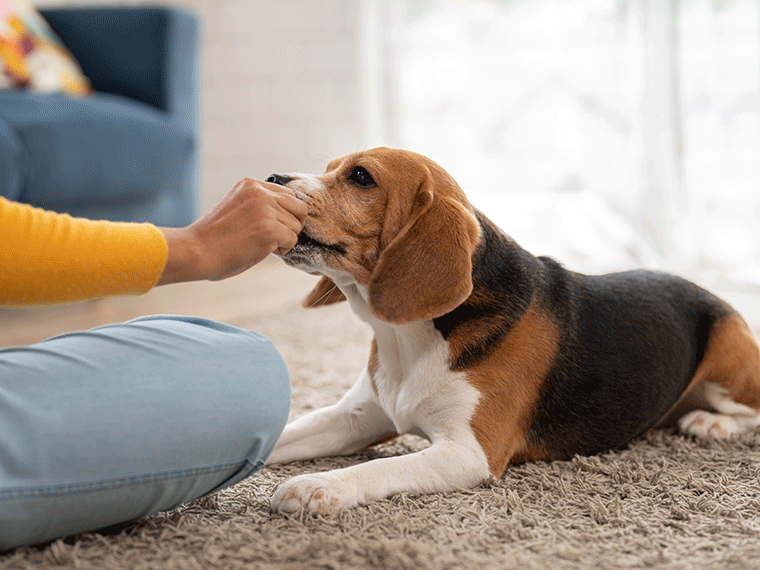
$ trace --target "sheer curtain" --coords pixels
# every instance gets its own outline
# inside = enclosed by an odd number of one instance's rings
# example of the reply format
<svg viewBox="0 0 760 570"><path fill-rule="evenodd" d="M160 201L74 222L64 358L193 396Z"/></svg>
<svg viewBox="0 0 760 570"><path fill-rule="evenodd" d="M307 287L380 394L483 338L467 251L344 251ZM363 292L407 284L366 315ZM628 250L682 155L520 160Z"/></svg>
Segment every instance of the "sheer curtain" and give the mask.
<svg viewBox="0 0 760 570"><path fill-rule="evenodd" d="M418 151L436 160L456 177L474 204L535 253L548 253L583 271L604 271L636 266L659 267L684 274L708 286L751 289L760 285L760 4L754 0L496 0L447 1L395 0L378 4L376 15L385 30L378 48L382 61L379 71L386 94L381 103L382 142Z"/></svg>

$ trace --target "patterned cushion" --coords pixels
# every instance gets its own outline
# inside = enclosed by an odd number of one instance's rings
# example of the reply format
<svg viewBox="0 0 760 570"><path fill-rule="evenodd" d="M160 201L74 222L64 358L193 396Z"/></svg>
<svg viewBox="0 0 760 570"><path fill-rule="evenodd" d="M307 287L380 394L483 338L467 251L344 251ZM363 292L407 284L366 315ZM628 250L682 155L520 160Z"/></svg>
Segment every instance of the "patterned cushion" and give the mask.
<svg viewBox="0 0 760 570"><path fill-rule="evenodd" d="M0 0L0 89L27 89L38 92L62 92L75 96L82 96L89 92L90 84L75 60L31 3L27 0Z"/></svg>

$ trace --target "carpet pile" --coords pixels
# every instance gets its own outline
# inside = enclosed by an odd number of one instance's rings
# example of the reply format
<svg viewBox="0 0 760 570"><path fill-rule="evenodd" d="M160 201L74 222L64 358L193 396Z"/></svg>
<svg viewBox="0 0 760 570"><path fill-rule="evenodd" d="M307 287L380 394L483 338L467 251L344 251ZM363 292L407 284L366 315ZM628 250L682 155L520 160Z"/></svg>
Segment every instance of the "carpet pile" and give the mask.
<svg viewBox="0 0 760 570"><path fill-rule="evenodd" d="M552 463L539 462L509 467L504 476L467 491L421 496L403 494L330 516L316 516L303 513L287 516L270 512L269 500L277 485L292 475L351 465L377 457L408 453L426 447L427 441L408 435L350 457L330 458L267 468L230 489L142 521L33 548L23 548L0 555L1 569L227 569L335 569L364 568L430 570L498 569L557 570L650 568L667 569L757 568L760 563L760 433L749 433L727 442L694 440L670 430L657 430L637 439L624 449ZM281 350L290 369L293 383L293 418L339 398L361 372L368 354L371 332L343 305L307 311L297 307L284 313L243 318L233 324L258 331L270 337Z"/></svg>

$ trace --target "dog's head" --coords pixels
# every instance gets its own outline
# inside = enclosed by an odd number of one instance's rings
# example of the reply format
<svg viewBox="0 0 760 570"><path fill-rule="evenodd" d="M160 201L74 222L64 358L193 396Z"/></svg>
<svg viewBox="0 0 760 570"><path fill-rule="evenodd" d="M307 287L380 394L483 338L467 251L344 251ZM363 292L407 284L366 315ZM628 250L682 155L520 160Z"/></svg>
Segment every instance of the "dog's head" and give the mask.
<svg viewBox="0 0 760 570"><path fill-rule="evenodd" d="M289 186L309 207L308 218L296 246L282 258L293 267L324 276L303 302L308 307L334 303L346 298L334 285L348 286L359 285L366 291L366 299L373 314L383 320L396 324L432 319L447 313L462 303L472 292L471 258L479 239L480 229L472 207L458 185L446 171L426 157L408 151L378 148L336 159L329 163L324 174L319 176L296 174L269 176L268 181Z"/></svg>

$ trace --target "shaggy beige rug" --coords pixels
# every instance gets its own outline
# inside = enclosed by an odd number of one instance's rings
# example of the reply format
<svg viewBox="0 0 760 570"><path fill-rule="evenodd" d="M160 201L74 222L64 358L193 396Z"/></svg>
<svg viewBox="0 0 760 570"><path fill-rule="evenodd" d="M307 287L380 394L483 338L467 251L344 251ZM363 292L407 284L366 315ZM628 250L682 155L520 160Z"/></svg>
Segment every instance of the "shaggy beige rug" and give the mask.
<svg viewBox="0 0 760 570"><path fill-rule="evenodd" d="M399 569L602 569L649 568L665 569L760 568L760 434L748 434L730 442L698 441L667 431L654 431L622 450L561 462L528 464L509 468L503 477L472 490L436 495L417 496L404 494L332 516L280 515L269 511L269 498L277 485L291 475L353 464L379 456L406 453L426 445L425 441L407 436L357 455L267 468L231 489L146 520L97 534L82 535L39 548L23 548L0 556L0 569L72 568L83 569L319 569L368 568ZM308 311L295 307L285 313L241 320L235 324L265 333L280 347L290 368L293 382L293 417L337 399L355 379L365 363L371 334L344 305Z"/></svg>

